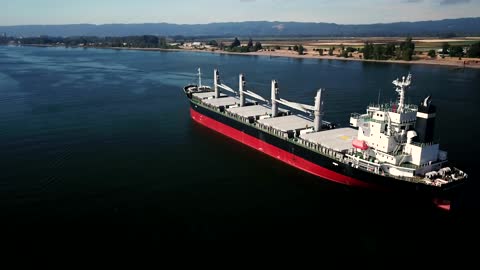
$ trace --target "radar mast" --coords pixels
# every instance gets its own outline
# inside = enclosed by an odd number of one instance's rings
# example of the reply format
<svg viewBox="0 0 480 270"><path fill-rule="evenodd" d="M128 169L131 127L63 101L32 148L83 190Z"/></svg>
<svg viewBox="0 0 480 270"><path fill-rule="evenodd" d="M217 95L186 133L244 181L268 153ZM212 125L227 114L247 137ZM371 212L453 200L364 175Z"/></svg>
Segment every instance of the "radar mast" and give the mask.
<svg viewBox="0 0 480 270"><path fill-rule="evenodd" d="M403 76L401 80L397 78L397 79L393 81L393 83L396 87L396 91L399 95L400 100L399 101L399 105L398 110L399 114L404 112L405 104L405 97L406 91L411 84L412 80L412 77L410 73L409 73L407 77Z"/></svg>

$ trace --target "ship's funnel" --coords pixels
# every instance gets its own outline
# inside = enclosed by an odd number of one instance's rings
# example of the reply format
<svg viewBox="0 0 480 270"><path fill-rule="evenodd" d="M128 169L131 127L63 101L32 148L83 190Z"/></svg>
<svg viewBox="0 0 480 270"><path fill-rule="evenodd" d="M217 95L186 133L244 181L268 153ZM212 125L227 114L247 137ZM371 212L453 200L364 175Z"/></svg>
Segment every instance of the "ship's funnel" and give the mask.
<svg viewBox="0 0 480 270"><path fill-rule="evenodd" d="M431 104L431 97L429 96L422 102L418 108L417 117L415 128L417 135L413 140L420 143L429 143L434 141L434 132L436 113L436 107Z"/></svg>
<svg viewBox="0 0 480 270"><path fill-rule="evenodd" d="M276 117L278 114L277 98L278 92L278 83L276 80L272 80L271 89L271 94L272 112L272 117Z"/></svg>
<svg viewBox="0 0 480 270"><path fill-rule="evenodd" d="M218 85L220 82L219 75L219 71L216 69L214 69L214 84L215 98L219 98L219 89Z"/></svg>
<svg viewBox="0 0 480 270"><path fill-rule="evenodd" d="M322 129L322 117L323 105L322 94L324 90L323 89L319 89L315 98L315 104L314 117L315 115L314 122L314 129L316 133Z"/></svg>
<svg viewBox="0 0 480 270"><path fill-rule="evenodd" d="M240 74L239 77L239 90L240 106L243 107L245 102L244 89L245 83L246 83L244 74Z"/></svg>

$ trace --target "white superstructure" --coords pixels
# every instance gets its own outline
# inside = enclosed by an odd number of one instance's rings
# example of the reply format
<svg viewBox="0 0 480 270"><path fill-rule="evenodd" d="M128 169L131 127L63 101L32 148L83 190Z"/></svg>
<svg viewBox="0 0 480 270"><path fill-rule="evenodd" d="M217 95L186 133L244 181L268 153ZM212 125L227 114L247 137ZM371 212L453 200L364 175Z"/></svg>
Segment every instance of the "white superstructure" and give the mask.
<svg viewBox="0 0 480 270"><path fill-rule="evenodd" d="M357 139L354 143L355 150L351 152L350 157L354 166L368 166L378 173L402 177L409 177L424 176L428 173L440 170L447 161L447 153L440 150L439 144L434 141L433 134L435 115L435 108L430 103L430 97L426 98L419 106L404 103L406 92L412 81L410 73L407 78L398 79L393 82L399 95L398 103L381 104L368 107L366 114L351 114L350 125L358 129Z"/></svg>

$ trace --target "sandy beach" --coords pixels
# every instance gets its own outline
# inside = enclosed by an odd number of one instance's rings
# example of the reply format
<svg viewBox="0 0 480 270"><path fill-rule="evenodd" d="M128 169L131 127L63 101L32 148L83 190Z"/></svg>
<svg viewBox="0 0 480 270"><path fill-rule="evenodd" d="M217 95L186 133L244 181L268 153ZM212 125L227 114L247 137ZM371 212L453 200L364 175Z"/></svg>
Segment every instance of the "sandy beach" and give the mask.
<svg viewBox="0 0 480 270"><path fill-rule="evenodd" d="M345 57L331 56L325 55L321 56L317 53L313 54L309 53L303 55L299 55L295 52L280 50L282 51L267 51L247 53L247 54L252 55L272 56L285 57L299 58L318 59L327 59L345 61L353 61L376 62L387 63L410 64L439 65L446 66L461 68L480 68L480 58L463 58L460 60L457 58L453 58L447 57L442 59L441 57L432 58L419 56L419 59L414 60L410 61L396 60L367 60L355 57L343 58Z"/></svg>

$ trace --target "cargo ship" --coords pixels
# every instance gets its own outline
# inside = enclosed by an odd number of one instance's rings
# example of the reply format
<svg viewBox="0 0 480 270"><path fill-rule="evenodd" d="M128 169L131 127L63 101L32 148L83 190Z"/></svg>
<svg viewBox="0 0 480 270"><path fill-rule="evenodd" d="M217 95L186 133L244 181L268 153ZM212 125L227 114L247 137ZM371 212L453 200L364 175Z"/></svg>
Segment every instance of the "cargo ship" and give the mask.
<svg viewBox="0 0 480 270"><path fill-rule="evenodd" d="M221 82L219 70L214 69L213 86L202 85L202 73L198 68L198 83L185 86L183 90L189 100L191 117L196 122L241 143L292 166L323 179L347 185L394 191L411 191L417 194L428 195L436 205L443 209L450 210L450 199L446 194L460 186L467 180L468 176L465 172L455 167L449 162L447 152L440 150L439 143L435 141L434 132L436 109L430 96L425 98L417 105L405 103L407 91L412 82L412 74L393 81L395 91L398 93L398 101L368 106L365 113L351 113L349 127L339 127L335 124L324 120L323 106L324 89L319 89L316 94L313 105L304 104L283 99L279 96L279 83L275 80L271 80L271 97L267 99L246 88L245 74L239 74L238 91Z"/></svg>

